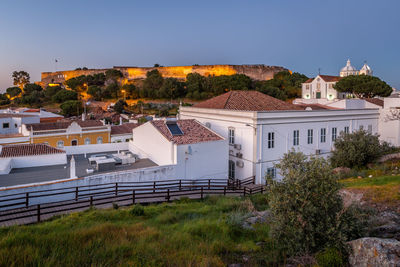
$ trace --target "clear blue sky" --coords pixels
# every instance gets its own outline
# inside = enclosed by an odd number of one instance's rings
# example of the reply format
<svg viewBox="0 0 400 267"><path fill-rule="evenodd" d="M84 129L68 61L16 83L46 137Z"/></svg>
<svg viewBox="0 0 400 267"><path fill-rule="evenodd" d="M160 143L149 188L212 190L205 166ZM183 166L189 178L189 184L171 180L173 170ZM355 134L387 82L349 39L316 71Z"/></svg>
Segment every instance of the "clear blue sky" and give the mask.
<svg viewBox="0 0 400 267"><path fill-rule="evenodd" d="M40 80L41 71L55 71L54 59L59 58L58 70L74 69L78 67L101 68L116 65L151 66L155 63L167 65L218 64L255 64L278 65L311 76L317 75L319 67L323 74L337 75L347 58L351 59L354 66L360 68L366 59L376 75L400 90L400 0L339 0L335 1L307 0L228 0L176 1L172 0L134 1L71 0L67 1L23 0L0 0L0 89L4 90L12 84L11 73L15 70L25 70L30 73L32 81Z"/></svg>

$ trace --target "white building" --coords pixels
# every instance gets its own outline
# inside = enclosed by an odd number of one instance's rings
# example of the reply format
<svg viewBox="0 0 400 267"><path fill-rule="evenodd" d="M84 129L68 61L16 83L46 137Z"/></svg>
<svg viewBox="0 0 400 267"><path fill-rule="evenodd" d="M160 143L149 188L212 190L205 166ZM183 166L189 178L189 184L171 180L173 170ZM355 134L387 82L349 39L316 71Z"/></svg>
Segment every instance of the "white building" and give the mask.
<svg viewBox="0 0 400 267"><path fill-rule="evenodd" d="M343 67L340 71L339 76L322 75L318 75L314 78L311 78L302 84L302 99L307 100L313 100L317 103L323 103L320 99L327 101L335 101L338 99L342 99L346 97L346 93L340 93L335 90L334 86L341 78L346 77L352 75L372 75L373 71L365 62L363 66L359 71L354 67L351 64L350 60L347 60L346 66Z"/></svg>
<svg viewBox="0 0 400 267"><path fill-rule="evenodd" d="M379 108L358 108L356 104L352 109L334 109L319 104L317 110L306 106L290 104L279 100L256 91L231 91L224 94L205 101L190 107L180 107L180 119L196 119L225 138L229 140L229 150L225 152L229 155L229 177L241 179L256 176L256 183L263 183L266 173L276 177L277 172L274 166L284 154L293 148L306 154L311 155L315 154L328 155L332 149L334 141L342 131L351 132L362 128L376 134L378 130Z"/></svg>
<svg viewBox="0 0 400 267"><path fill-rule="evenodd" d="M123 123L125 124L116 125L112 125L111 128L111 143L129 142L132 138L132 130L140 125L137 123Z"/></svg>
<svg viewBox="0 0 400 267"><path fill-rule="evenodd" d="M130 144L130 150L141 158L148 158L160 166L173 165L175 173L171 179L228 179L228 145L225 139L213 131L204 126L196 120L185 120L151 121L133 129L133 140Z"/></svg>

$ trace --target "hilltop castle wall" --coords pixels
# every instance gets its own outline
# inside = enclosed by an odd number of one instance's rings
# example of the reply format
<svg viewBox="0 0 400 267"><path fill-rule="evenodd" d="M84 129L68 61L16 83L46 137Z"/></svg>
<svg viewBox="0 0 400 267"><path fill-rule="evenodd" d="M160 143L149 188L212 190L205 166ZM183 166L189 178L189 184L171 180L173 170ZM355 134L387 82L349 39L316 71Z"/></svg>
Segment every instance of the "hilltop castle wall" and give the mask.
<svg viewBox="0 0 400 267"><path fill-rule="evenodd" d="M255 80L267 80L272 79L275 73L288 70L279 66L253 65L195 65L193 66L182 66L160 67L131 67L117 66L113 68L122 71L125 78L129 80L140 79L144 79L147 72L156 69L161 73L163 77L172 77L180 79L185 79L187 74L192 73L198 73L204 76L213 75L217 76L222 75L244 74ZM51 72L43 72L41 75L41 85L46 86L50 83L62 83L66 80L82 75L91 75L104 72L109 69L89 69L87 70L75 70Z"/></svg>

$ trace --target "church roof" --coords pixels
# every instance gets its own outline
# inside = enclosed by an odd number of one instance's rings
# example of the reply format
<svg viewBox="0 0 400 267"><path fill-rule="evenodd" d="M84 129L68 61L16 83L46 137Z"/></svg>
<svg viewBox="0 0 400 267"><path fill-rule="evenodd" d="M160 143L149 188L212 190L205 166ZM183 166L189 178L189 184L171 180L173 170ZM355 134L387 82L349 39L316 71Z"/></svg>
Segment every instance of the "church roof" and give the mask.
<svg viewBox="0 0 400 267"><path fill-rule="evenodd" d="M317 78L318 76L326 82L336 82L343 78L339 76L323 75L318 75ZM311 78L304 82L305 83L310 83L316 78Z"/></svg>
<svg viewBox="0 0 400 267"><path fill-rule="evenodd" d="M348 59L346 65L346 66L341 69L341 72L354 71L356 71L356 68L351 65L350 59Z"/></svg>

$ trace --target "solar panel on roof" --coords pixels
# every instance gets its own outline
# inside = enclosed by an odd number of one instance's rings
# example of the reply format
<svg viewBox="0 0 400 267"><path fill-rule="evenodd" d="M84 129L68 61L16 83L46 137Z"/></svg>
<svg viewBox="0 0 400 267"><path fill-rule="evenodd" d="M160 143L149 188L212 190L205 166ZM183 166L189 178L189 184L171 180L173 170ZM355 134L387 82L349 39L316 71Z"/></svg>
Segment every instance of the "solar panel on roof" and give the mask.
<svg viewBox="0 0 400 267"><path fill-rule="evenodd" d="M183 135L183 133L179 126L175 123L167 123L166 125L173 136L182 135Z"/></svg>

